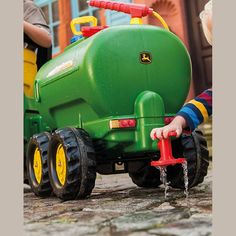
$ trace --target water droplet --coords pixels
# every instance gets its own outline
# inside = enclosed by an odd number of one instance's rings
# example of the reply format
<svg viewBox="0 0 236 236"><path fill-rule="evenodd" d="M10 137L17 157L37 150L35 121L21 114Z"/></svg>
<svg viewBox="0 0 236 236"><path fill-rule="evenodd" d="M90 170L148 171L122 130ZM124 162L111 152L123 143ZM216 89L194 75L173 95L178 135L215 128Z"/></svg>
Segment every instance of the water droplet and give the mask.
<svg viewBox="0 0 236 236"><path fill-rule="evenodd" d="M159 168L160 172L160 179L163 184L164 184L165 190L165 198L166 200L168 195L167 192L169 188L169 184L171 183L167 182L167 171L166 167L156 167Z"/></svg>

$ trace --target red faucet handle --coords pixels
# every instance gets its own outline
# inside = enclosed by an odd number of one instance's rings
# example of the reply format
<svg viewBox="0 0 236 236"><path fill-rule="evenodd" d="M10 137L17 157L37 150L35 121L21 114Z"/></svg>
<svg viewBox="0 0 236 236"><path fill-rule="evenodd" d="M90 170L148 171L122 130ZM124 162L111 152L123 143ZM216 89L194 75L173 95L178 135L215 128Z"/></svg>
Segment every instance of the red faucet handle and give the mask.
<svg viewBox="0 0 236 236"><path fill-rule="evenodd" d="M186 160L185 158L174 158L172 154L172 146L170 138L170 136L175 136L177 135L176 131L172 131L168 133L168 138L159 140L157 145L160 152L160 159L157 161L151 161L150 165L156 167L173 165L180 164L184 163Z"/></svg>
<svg viewBox="0 0 236 236"><path fill-rule="evenodd" d="M175 131L171 131L168 133L168 137L175 136L173 137L177 136L177 132ZM154 133L154 139L158 139L156 135L156 133Z"/></svg>

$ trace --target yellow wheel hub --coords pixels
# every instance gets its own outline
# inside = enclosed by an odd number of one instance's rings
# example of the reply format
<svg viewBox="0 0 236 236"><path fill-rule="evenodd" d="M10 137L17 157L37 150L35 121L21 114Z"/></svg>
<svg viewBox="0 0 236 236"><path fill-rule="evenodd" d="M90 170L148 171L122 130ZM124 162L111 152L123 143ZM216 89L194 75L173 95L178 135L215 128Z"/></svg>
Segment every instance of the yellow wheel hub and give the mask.
<svg viewBox="0 0 236 236"><path fill-rule="evenodd" d="M66 176L66 166L67 168L66 158L63 146L61 145L63 144L60 144L57 149L56 156L56 171L58 178L59 181L61 185L64 185L65 184Z"/></svg>
<svg viewBox="0 0 236 236"><path fill-rule="evenodd" d="M34 154L33 165L34 174L36 179L38 183L39 184L40 184L42 177L42 164L40 152L38 148L38 146L35 150Z"/></svg>

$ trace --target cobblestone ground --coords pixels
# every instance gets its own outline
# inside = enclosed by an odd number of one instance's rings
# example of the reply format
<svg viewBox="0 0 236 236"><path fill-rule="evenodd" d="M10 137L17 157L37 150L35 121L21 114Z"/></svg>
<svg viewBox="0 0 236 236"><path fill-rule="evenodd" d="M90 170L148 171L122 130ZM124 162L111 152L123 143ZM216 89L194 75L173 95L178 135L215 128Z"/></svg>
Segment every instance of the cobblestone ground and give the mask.
<svg viewBox="0 0 236 236"><path fill-rule="evenodd" d="M55 197L51 197L46 199L41 199L35 196L27 185L24 186L24 207L25 235L40 236L48 235L53 236L83 236L87 235L106 236L112 235L117 236L146 236L150 235L167 236L206 236L211 235L212 227L212 167L210 165L207 177L205 177L205 182L190 190L189 200L187 203L183 191L171 189L168 191L169 195L167 199L164 198L164 190L162 186L157 189L147 189L139 188L133 184L128 174L103 176L97 175L96 185L90 198L85 200L69 201L63 202Z"/></svg>

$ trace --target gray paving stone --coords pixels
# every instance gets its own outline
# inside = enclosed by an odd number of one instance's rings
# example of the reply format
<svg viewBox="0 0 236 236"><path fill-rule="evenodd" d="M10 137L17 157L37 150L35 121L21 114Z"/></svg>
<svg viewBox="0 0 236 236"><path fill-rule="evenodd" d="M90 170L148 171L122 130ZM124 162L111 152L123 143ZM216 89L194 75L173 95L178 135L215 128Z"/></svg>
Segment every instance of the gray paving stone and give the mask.
<svg viewBox="0 0 236 236"><path fill-rule="evenodd" d="M84 200L80 200L63 202L54 196L44 199L39 198L35 196L27 185L24 185L24 227L26 236L42 236L46 235L55 236L111 236L151 236L155 235L162 236L207 236L211 235L212 227L212 168L210 164L209 172L203 183L190 190L188 201L185 197L183 191L174 189L169 189L169 194L167 199L164 198L164 191L163 186L156 189L142 189L133 184L131 180L127 174L103 176L99 175L96 181L96 185L90 198Z"/></svg>

